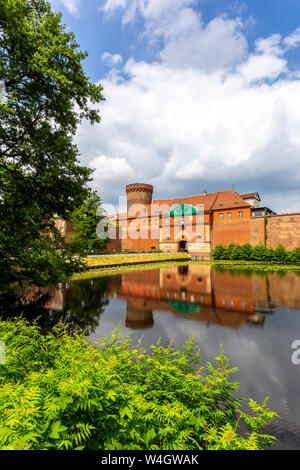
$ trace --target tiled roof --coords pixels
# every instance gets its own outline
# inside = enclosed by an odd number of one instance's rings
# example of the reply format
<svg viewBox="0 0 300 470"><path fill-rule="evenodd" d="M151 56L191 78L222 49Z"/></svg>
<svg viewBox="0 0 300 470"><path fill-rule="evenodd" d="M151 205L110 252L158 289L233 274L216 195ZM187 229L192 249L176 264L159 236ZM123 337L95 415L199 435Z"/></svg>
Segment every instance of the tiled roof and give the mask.
<svg viewBox="0 0 300 470"><path fill-rule="evenodd" d="M251 198L255 198L259 200L260 200L259 194L256 192L252 192L254 193L249 193L241 195L242 198L244 199Z"/></svg>
<svg viewBox="0 0 300 470"><path fill-rule="evenodd" d="M155 204L161 204L166 203L170 205L170 206L182 203L197 205L198 204L204 204L204 211L209 211L225 209L237 207L251 207L247 202L243 200L239 194L233 190L227 190L229 191L224 191L209 193L205 196L203 194L181 198L157 200L152 201Z"/></svg>
<svg viewBox="0 0 300 470"><path fill-rule="evenodd" d="M228 191L220 191L213 193L207 193L205 197L204 194L199 194L195 196L190 196L171 199L155 199L152 204L145 205L146 209L145 214L146 217L151 214L151 210L154 204L158 204L160 205L167 204L168 208L164 211L161 212L166 215L171 207L173 207L178 204L190 204L195 205L199 204L204 205L204 211L206 212L220 210L224 210L245 207L252 207L243 199L245 196L250 197L250 195L248 194L241 196L234 190L230 190ZM118 219L126 219L128 213L124 212L116 215ZM258 193L251 193L251 195L255 195ZM144 217L141 213L139 217ZM155 212L151 215L155 216Z"/></svg>
<svg viewBox="0 0 300 470"><path fill-rule="evenodd" d="M209 193L204 197L204 194L192 196L170 199L161 199L153 200L153 203L150 205L145 205L146 209L145 216L150 215L154 204L161 205L166 204L169 208L162 212L165 216L168 213L170 208L178 204L204 205L204 210L205 212L209 211L224 210L236 208L240 208L251 207L236 191L232 190ZM119 213L121 214L116 214L118 219L126 219L127 213ZM155 212L151 215L155 216ZM139 217L143 217L142 213Z"/></svg>

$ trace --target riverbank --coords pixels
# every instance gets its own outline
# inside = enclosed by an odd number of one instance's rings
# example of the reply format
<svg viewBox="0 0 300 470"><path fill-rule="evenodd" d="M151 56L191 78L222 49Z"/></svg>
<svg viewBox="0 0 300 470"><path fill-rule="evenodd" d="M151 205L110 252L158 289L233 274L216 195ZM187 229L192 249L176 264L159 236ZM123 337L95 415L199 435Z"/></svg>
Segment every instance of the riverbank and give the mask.
<svg viewBox="0 0 300 470"><path fill-rule="evenodd" d="M179 265L189 263L194 263L197 261L191 261L190 257L184 253L171 253L167 254L126 254L108 255L92 256L85 259L87 266L86 270L80 273L75 273L72 278L74 280L91 278L109 275L120 274L130 271L153 269L164 267L168 267L171 265ZM270 272L295 272L300 274L300 265L289 265L267 262L235 260L208 260L206 261L201 261L201 265L208 265L221 270L251 271Z"/></svg>
<svg viewBox="0 0 300 470"><path fill-rule="evenodd" d="M105 268L126 266L143 264L163 262L182 261L189 261L190 257L185 253L154 253L150 254L125 254L108 255L92 256L85 258L86 266L88 270L92 269Z"/></svg>
<svg viewBox="0 0 300 470"><path fill-rule="evenodd" d="M240 260L211 260L207 262L202 262L202 264L207 264L217 268L235 270L263 271L271 272L286 271L300 272L300 265L291 265L281 264L273 262L246 261Z"/></svg>
<svg viewBox="0 0 300 470"><path fill-rule="evenodd" d="M147 255L143 255L143 260L140 259L134 262L126 258L123 263L117 263L119 256L116 255L115 263L111 263L110 265L105 264L104 258L101 265L90 264L87 269L87 270L81 273L75 273L72 278L72 280L88 279L91 278L125 273L131 271L142 271L173 266L179 266L187 264L191 259L185 254L174 254L178 256L171 255L173 256L164 257L160 255L158 260L158 255L150 255L145 259ZM119 255L123 257L127 255ZM93 264L93 260L89 262ZM109 258L106 255L105 258ZM148 257L151 256L151 259Z"/></svg>

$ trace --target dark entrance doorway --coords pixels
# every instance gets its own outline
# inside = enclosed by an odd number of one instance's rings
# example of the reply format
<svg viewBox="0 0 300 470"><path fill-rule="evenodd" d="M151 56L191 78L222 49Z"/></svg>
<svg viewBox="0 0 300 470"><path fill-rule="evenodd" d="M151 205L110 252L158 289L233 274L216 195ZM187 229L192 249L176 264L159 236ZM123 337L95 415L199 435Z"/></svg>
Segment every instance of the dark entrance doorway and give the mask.
<svg viewBox="0 0 300 470"><path fill-rule="evenodd" d="M179 251L182 252L188 252L187 245L187 241L182 240L180 241L179 242Z"/></svg>

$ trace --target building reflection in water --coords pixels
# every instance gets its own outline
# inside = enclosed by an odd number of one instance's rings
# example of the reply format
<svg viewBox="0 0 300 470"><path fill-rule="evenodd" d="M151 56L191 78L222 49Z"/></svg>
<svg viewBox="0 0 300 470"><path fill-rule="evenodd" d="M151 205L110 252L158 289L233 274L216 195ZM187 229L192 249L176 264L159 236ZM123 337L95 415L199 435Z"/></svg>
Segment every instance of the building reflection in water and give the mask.
<svg viewBox="0 0 300 470"><path fill-rule="evenodd" d="M126 327L145 328L153 325L152 312L170 312L176 316L183 316L194 321L202 322L208 325L212 324L237 329L245 324L251 324L259 327L263 326L265 319L265 313L270 313L280 305L300 309L300 279L295 273L289 272L282 277L277 274L253 274L244 275L239 272L218 272L210 266L197 263L190 263L189 265L168 267L159 270L132 272L122 275L122 280L116 294L117 297L127 301L127 310Z"/></svg>
<svg viewBox="0 0 300 470"><path fill-rule="evenodd" d="M160 269L130 272L121 275L76 281L61 289L50 287L46 289L30 288L22 291L23 305L33 301L39 293L47 299L44 306L46 310L61 313L66 322L71 321L92 331L96 328L111 296L127 302L125 326L132 329L140 329L151 328L154 324L153 313L169 312L174 315L201 322L208 326L212 324L230 328L237 329L246 324L250 324L262 327L265 320L265 314L271 313L280 305L300 309L300 278L293 271L283 275L262 273L241 274L240 272L218 271L207 265L199 263L192 263L188 265L172 266Z"/></svg>
<svg viewBox="0 0 300 470"><path fill-rule="evenodd" d="M176 316L184 316L195 321L226 326L232 328L238 328L246 322L261 325L264 321L264 316L255 312L254 302L250 279L243 277L234 277L227 273L219 273L213 270L210 265L192 264L181 266L174 266L158 270L133 272L122 275L122 281L117 293L117 297L127 301L127 314L125 325L129 327L140 328L150 328L153 324L153 312L170 312Z"/></svg>

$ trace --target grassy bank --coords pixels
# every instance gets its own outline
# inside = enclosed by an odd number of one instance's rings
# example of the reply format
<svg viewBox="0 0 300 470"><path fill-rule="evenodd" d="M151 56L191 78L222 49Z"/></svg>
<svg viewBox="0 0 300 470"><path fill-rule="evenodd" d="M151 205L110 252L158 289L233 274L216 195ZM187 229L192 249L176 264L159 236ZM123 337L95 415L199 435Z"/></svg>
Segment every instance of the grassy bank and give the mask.
<svg viewBox="0 0 300 470"><path fill-rule="evenodd" d="M160 253L158 254L145 254L107 255L91 257L86 258L85 261L88 268L99 267L110 267L131 264L143 264L151 262L161 262L166 261L187 259L187 262L190 258L184 253Z"/></svg>
<svg viewBox="0 0 300 470"><path fill-rule="evenodd" d="M204 262L201 264L208 264L212 266L217 268L217 267L225 269L243 270L256 271L277 272L282 271L292 271L300 273L300 265L287 264L283 264L272 262L247 261L237 260L212 260L208 262Z"/></svg>
<svg viewBox="0 0 300 470"><path fill-rule="evenodd" d="M113 275L122 274L129 272L141 271L157 269L164 268L168 267L186 265L187 262L170 261L168 262L163 262L147 264L138 264L126 266L109 267L105 267L98 269L94 269L87 271L82 272L84 273L77 273L73 275L72 280L76 280L89 279L93 278Z"/></svg>

